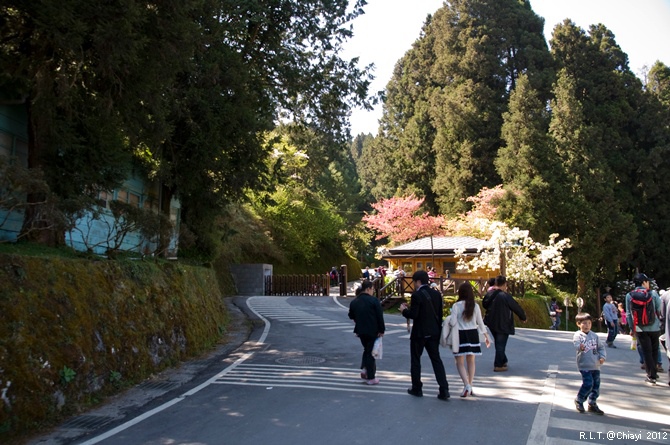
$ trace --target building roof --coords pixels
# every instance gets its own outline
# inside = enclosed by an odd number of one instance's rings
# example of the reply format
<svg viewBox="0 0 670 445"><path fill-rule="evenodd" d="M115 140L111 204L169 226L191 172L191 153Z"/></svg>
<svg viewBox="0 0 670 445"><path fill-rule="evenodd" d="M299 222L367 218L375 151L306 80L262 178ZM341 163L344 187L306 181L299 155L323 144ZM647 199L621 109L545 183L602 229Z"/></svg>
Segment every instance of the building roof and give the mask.
<svg viewBox="0 0 670 445"><path fill-rule="evenodd" d="M486 241L471 237L463 236L465 237L432 237L432 248L431 245L431 237L426 237L398 246L388 249L387 253L382 256L384 258L407 256L426 255L430 255L434 254L444 256L446 255L453 256L455 251L459 249L465 249L465 253L477 253L484 245Z"/></svg>

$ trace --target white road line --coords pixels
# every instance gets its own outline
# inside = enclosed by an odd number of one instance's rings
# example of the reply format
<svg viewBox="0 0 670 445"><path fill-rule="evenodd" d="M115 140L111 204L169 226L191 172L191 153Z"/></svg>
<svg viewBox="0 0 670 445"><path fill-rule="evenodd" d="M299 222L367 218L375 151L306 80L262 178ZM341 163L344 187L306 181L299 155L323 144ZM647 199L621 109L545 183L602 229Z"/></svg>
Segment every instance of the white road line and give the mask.
<svg viewBox="0 0 670 445"><path fill-rule="evenodd" d="M340 303L337 296L333 296L332 298L335 303L343 309L348 310L349 310L349 308Z"/></svg>
<svg viewBox="0 0 670 445"><path fill-rule="evenodd" d="M202 384L192 389L178 397L171 400L158 407L128 421L102 434L92 438L79 445L94 445L123 431L165 410L214 383L219 379L223 377L252 356L254 352L250 352L244 354L232 364ZM249 300L252 300L258 297L250 297L247 301L247 305L258 317L264 321L265 325L264 331L256 344L263 344L270 330L270 322L258 313L248 304Z"/></svg>
<svg viewBox="0 0 670 445"><path fill-rule="evenodd" d="M353 328L353 323L348 324L340 322L332 321L324 321L324 322L309 324L305 324L305 326L310 327L342 327Z"/></svg>
<svg viewBox="0 0 670 445"><path fill-rule="evenodd" d="M385 335L387 335L399 333L407 333L407 329L398 329L394 330L389 330L385 332Z"/></svg>
<svg viewBox="0 0 670 445"><path fill-rule="evenodd" d="M543 344L548 343L545 341L537 340L520 335L516 334L518 335L510 336L510 339L520 340L521 341L534 344Z"/></svg>
<svg viewBox="0 0 670 445"><path fill-rule="evenodd" d="M281 298L271 297L253 297L255 300L248 305L258 315L262 313L265 317L273 318L279 321L302 325L309 327L318 327L325 330L331 330L347 332L353 330L353 323L333 320L309 313L299 307L290 305L287 301L288 297ZM385 335L391 335L401 333L408 333L404 323L387 323L387 327L396 326L404 328L400 329L387 330ZM341 312L340 308L320 308L319 311L332 311ZM348 309L339 302L338 297L332 297L334 302L343 309ZM307 307L306 310L315 310L315 308ZM399 338L410 338L406 335Z"/></svg>
<svg viewBox="0 0 670 445"><path fill-rule="evenodd" d="M545 444L547 437L547 430L551 413L558 369L558 365L550 365L548 368L549 375L545 381L543 392L540 401L529 436L528 435L527 445L534 445Z"/></svg>
<svg viewBox="0 0 670 445"><path fill-rule="evenodd" d="M408 373L401 373L390 371L378 371L377 376L381 381L380 385L370 386L365 385L358 375L359 369L262 364L257 365L245 363L218 379L214 384L280 388L284 387L293 388L336 390L362 392L369 392L400 395L406 396L406 390L411 383L411 379ZM530 403L537 404L540 400L539 395L528 392L529 383L527 379L519 378L514 379L508 375L507 382L518 382L518 389L506 389L501 393L498 380L494 378L478 380L475 386L477 396L467 400L473 404L477 401L503 403ZM423 373L422 378L424 382L424 393L437 393L438 389L437 385L433 380L433 375ZM449 375L448 379L454 383L458 380L457 376Z"/></svg>
<svg viewBox="0 0 670 445"><path fill-rule="evenodd" d="M240 358L221 372L204 383L194 388L178 397L171 400L158 407L128 421L100 435L90 439L79 445L94 445L127 429L167 409L210 385L249 358L254 353L247 353Z"/></svg>

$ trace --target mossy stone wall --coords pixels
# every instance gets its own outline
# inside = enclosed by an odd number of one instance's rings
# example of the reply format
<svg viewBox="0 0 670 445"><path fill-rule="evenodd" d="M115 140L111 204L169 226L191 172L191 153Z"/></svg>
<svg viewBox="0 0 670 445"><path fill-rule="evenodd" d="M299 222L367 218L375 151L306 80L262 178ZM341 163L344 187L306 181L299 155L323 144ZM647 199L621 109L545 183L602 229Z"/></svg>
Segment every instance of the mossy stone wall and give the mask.
<svg viewBox="0 0 670 445"><path fill-rule="evenodd" d="M49 425L90 405L128 385L136 383L156 372L209 349L219 341L226 329L228 316L213 269L186 266L177 263L161 264L138 261L97 261L0 255L0 395L0 441Z"/></svg>

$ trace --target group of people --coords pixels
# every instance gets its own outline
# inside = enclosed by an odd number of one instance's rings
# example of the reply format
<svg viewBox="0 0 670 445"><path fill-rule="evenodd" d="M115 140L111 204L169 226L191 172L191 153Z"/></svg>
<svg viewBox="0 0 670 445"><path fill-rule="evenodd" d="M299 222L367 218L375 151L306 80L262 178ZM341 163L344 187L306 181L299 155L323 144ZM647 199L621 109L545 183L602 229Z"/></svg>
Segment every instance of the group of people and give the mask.
<svg viewBox="0 0 670 445"><path fill-rule="evenodd" d="M480 308L475 302L474 291L470 283L465 282L458 288L458 301L453 305L449 324L454 333L452 349L459 375L463 383L462 397L474 396L473 382L475 374L475 356L481 355L481 335L487 348L491 344L486 327L490 329L494 340L496 352L494 363L494 372L507 371L507 357L505 353L508 336L514 334L514 321L511 314L516 313L521 320L526 321L525 312L506 290L506 278L502 275L497 277L485 296L483 304L486 310L486 326ZM430 285L430 278L427 271L417 270L412 277L415 291L411 295L410 305L403 303L399 308L404 317L413 321L410 337L410 364L411 386L407 391L411 396L423 397L423 384L421 380L421 357L425 349L428 354L439 389L437 398L447 401L450 397L446 372L439 351L443 320L443 298L441 293ZM376 366L372 351L376 339L384 335L385 328L382 309L378 300L373 297L373 284L366 279L358 289L356 298L350 303L349 316L355 323L354 333L358 336L364 349L361 364L361 377L369 386L380 383L376 375Z"/></svg>
<svg viewBox="0 0 670 445"><path fill-rule="evenodd" d="M665 292L662 299L656 290L651 289L650 280L645 274L639 273L633 278L635 288L626 295L625 306L627 322L631 329L631 334L636 338L642 364L647 374L645 382L655 386L659 377L658 373L662 371L661 346L661 337L665 338L668 328L668 319L669 295ZM664 342L669 359L670 352Z"/></svg>
<svg viewBox="0 0 670 445"><path fill-rule="evenodd" d="M654 290L650 288L650 282L646 274L638 274L633 278L635 288L626 295L625 303L615 303L610 293L605 294L605 301L602 312L602 319L607 326L608 334L606 342L608 347L615 348L614 341L620 330L624 327L623 332L632 334L639 354L641 368L646 370L648 383L658 379L658 372L663 372L661 348L661 344L665 344L665 321L667 317L666 312L670 295L667 291L661 291L660 295ZM643 308L646 304L649 308Z"/></svg>
<svg viewBox="0 0 670 445"><path fill-rule="evenodd" d="M526 315L522 308L507 291L505 276L498 276L491 284L481 304L487 312L485 318L475 301L473 288L467 281L458 288L458 301L452 307L448 323L453 333L452 348L457 370L463 383L462 397L474 396L475 357L481 354L481 335L487 348L491 346L486 327L491 331L495 348L494 372L508 371L508 361L505 350L509 336L514 334L514 313L525 323ZM415 290L412 294L410 305L400 304L401 315L413 322L410 338L410 361L411 387L406 390L409 395L423 397L423 384L421 380L421 357L425 349L428 354L439 389L437 397L442 400L450 399L448 380L439 349L442 330L443 299L441 293L430 286L430 277L426 271L420 270L412 275ZM641 358L646 374L645 382L656 386L660 371L660 344L663 344L670 362L670 351L667 347L665 334L670 331L670 292L658 293L650 288L650 279L640 272L633 279L635 286L625 297L625 311L626 323L637 340ZM592 329L593 320L589 313L579 312L575 318L578 328L573 337L577 366L582 378L582 384L574 401L576 409L582 413L587 410L596 414L604 414L597 404L600 391L600 368L606 360L606 345L612 347L619 323L618 308L608 293L603 314L608 327L608 337L604 343ZM364 349L361 365L361 376L369 386L379 384L376 374L376 365L372 350L376 339L384 335L385 327L381 305L373 296L373 283L365 280L350 305L349 316L356 324L354 331L359 337Z"/></svg>
<svg viewBox="0 0 670 445"><path fill-rule="evenodd" d="M627 334L631 332L628 327L627 317L624 303L614 301L612 296L609 292L604 295L605 302L602 309L602 320L605 324L608 332L606 343L608 347L616 348L614 341L619 332Z"/></svg>
<svg viewBox="0 0 670 445"><path fill-rule="evenodd" d="M670 362L670 351L667 346L667 334L670 330L670 292L664 292L660 295L650 287L650 280L644 273L638 273L633 277L634 289L627 293L625 299L625 317L631 333L637 340L637 348L640 353L642 367L646 373L645 383L656 386L659 377L658 373L662 372L660 344L663 344ZM579 330L574 334L573 341L577 354L577 365L582 377L582 384L574 402L578 412L585 412L584 403L588 401L588 411L603 415L595 400L599 397L600 381L600 368L606 359L606 345L615 348L613 344L616 333L618 314L614 311L619 308L613 303L611 295L607 294L603 314L603 318L607 324L609 334L605 343L591 330L593 318L587 313L577 313L576 320ZM670 370L667 382L670 386Z"/></svg>
<svg viewBox="0 0 670 445"><path fill-rule="evenodd" d="M372 280L376 278L385 278L386 274L386 269L382 266L372 269L367 265L362 272L362 276L363 280Z"/></svg>

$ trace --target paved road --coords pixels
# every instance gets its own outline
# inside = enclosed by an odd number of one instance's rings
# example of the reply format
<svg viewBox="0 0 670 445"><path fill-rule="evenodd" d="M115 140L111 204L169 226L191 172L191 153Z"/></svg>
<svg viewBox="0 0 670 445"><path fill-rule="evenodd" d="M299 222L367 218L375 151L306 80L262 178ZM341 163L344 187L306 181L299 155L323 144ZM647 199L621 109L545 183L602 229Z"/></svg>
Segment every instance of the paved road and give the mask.
<svg viewBox="0 0 670 445"><path fill-rule="evenodd" d="M81 439L70 427L70 441L62 434L36 440L35 444L181 444L215 445L222 444L357 444L383 442L392 444L425 443L499 443L510 444L653 443L670 444L670 385L652 387L643 384L644 376L637 363L637 352L629 350L629 336L617 338L618 349L608 349L608 360L602 371L600 407L607 413L604 417L577 413L572 402L581 382L575 366L570 333L520 328L508 343L509 373L493 373L493 348L477 358L476 397L459 399L462 387L450 353L442 349L452 395L448 403L436 399L437 389L427 356L423 362L424 398L414 398L405 393L410 384L408 335L404 319L398 315L386 315L387 333L384 339L384 358L378 362L380 386L365 386L358 376L361 348L346 314L350 298L328 297L239 297L234 302L253 319L259 320L248 341L206 369L210 373L188 389L169 392L126 419L104 425Z"/></svg>

